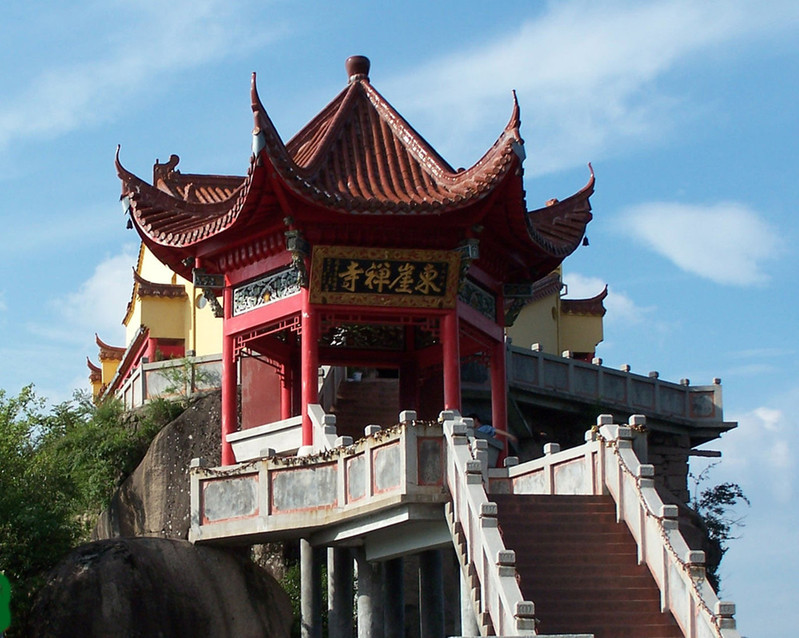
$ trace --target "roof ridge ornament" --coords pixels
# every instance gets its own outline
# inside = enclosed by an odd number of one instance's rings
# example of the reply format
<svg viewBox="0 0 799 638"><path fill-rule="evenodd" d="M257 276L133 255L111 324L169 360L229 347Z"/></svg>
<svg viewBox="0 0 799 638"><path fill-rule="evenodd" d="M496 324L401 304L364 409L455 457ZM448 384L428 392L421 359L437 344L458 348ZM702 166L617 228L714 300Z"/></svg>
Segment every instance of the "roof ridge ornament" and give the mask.
<svg viewBox="0 0 799 638"><path fill-rule="evenodd" d="M370 61L366 56L358 55L347 57L345 64L349 84L359 80L369 81Z"/></svg>
<svg viewBox="0 0 799 638"><path fill-rule="evenodd" d="M257 158L266 145L266 137L260 126L259 116L261 108L260 107L261 104L257 89L256 80L256 71L251 74L251 102L254 119L254 127L252 133L253 137L252 146L252 157Z"/></svg>

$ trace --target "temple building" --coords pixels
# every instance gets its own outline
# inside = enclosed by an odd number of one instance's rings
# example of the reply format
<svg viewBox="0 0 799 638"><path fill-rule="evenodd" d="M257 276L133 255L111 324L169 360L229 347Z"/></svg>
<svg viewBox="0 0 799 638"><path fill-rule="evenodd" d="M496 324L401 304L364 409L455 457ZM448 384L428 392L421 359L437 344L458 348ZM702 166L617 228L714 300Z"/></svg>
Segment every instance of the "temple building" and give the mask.
<svg viewBox="0 0 799 638"><path fill-rule="evenodd" d="M201 289L175 273L162 263L142 244L132 271L131 298L126 308L122 322L126 329L126 347L111 347L96 336L101 368L87 359L93 396L96 401L108 396L116 395L123 399L127 407L137 407L149 397L162 395L165 388L162 370L174 365L175 361L188 356L198 365L218 373L222 329L221 314L213 296L210 303Z"/></svg>
<svg viewBox="0 0 799 638"><path fill-rule="evenodd" d="M347 86L289 141L284 143L252 83L253 137L246 176L181 174L176 156L155 165L152 184L134 175L116 158L124 211L143 242L126 315L128 347L115 350L113 378L106 377L105 360L112 350L100 342L102 370L89 366L103 393L131 394L131 405L152 395L145 367L190 355L217 364L221 394L221 468L196 459L192 471L192 542L235 544L301 539L303 635L319 637L320 564L328 561L330 636L460 635L735 636L731 607L698 581L703 553L690 550L676 526L686 496L687 457L699 446L735 426L723 421L720 384L693 386L606 368L594 353L601 339L606 288L591 299L571 300L562 296L561 263L585 242L595 181L590 164L587 184L572 195L529 210L523 181L524 143L515 93L508 123L481 159L468 169L453 169L371 84L369 59L355 55L346 61ZM535 552L556 553L576 572L589 542L599 562L581 587ZM605 536L625 550L624 567L601 557L618 551L601 544ZM357 628L352 625L352 565L358 572ZM409 627L403 600L418 599L418 615ZM478 414L495 429L480 433L470 413ZM407 587L409 564L419 572L415 591ZM639 602L624 583L634 583L648 594ZM459 595L443 594L448 572ZM585 534L569 537L559 525Z"/></svg>

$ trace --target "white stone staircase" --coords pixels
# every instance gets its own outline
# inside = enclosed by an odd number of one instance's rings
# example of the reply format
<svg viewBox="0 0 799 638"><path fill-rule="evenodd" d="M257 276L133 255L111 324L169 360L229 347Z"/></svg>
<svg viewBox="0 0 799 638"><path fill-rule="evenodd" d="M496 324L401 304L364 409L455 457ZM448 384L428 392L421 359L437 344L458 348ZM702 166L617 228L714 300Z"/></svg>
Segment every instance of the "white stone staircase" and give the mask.
<svg viewBox="0 0 799 638"><path fill-rule="evenodd" d="M587 433L587 442L582 446L561 452L556 445L548 446L546 457L520 465L509 464L505 469L496 470L487 468L484 445L469 436L472 423L454 412L442 414L447 442L447 478L453 501L447 505L447 519L466 583L471 592L481 635L537 635L534 601L524 601L516 579L516 554L505 546L498 528L496 503L491 501L491 493L513 494L610 495L616 504L616 518L628 527L637 545L638 563L647 566L660 590L660 610L671 613L686 638L740 638L733 617L735 608L732 603L719 601L705 578L704 553L690 550L677 529L677 506L663 504L654 488L653 467L641 464L632 449L633 429L643 424L643 416L631 417L630 427L613 424L610 415L601 416L595 429Z"/></svg>

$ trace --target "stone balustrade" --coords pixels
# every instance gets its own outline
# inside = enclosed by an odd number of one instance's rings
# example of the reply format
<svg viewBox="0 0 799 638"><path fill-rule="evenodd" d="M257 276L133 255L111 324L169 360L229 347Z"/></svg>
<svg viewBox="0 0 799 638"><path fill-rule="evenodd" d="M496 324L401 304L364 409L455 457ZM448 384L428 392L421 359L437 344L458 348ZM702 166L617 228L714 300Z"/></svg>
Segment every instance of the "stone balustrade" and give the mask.
<svg viewBox="0 0 799 638"><path fill-rule="evenodd" d="M487 452L484 445L470 446L467 434L472 425L471 419L462 418L455 412L443 412L441 416L447 441L447 481L452 499L450 509L451 525L459 529L465 539L466 564L461 568L474 573L479 583L480 595L475 612L478 618L484 613L489 614L495 635L504 636L535 635L535 608L532 602L524 601L516 579L515 553L505 548L497 523L497 505L490 502L484 487L487 474ZM478 444L486 441L473 440Z"/></svg>
<svg viewBox="0 0 799 638"><path fill-rule="evenodd" d="M221 355L207 355L190 357L186 359L172 359L150 362L145 359L121 382L116 393L127 409L133 409L141 406L149 400L158 397L172 398L177 394L189 396L196 392L220 387L221 371ZM185 386L183 389L175 387L177 382Z"/></svg>
<svg viewBox="0 0 799 638"><path fill-rule="evenodd" d="M628 425L613 424L611 415L600 415L595 428L586 433L586 444L563 452L551 447L543 458L491 472L491 491L522 494L611 494L616 503L618 520L626 523L638 546L639 562L647 564L661 592L661 608L671 612L686 635L695 638L741 638L735 627L733 603L720 601L706 580L703 552L690 550L678 529L676 506L663 503L654 486L654 467L640 462L633 449L633 439L645 420L641 415L633 415Z"/></svg>
<svg viewBox="0 0 799 638"><path fill-rule="evenodd" d="M445 503L447 498L444 482L444 442L441 425L411 420L389 429L375 431L353 445L345 438L338 447L307 456L257 458L234 466L216 468L206 467L200 459L193 462L191 470L191 518L190 541L201 542L224 539L241 543L263 542L278 538L305 536L317 530L409 503ZM255 442L252 449L259 448L259 454L269 451Z"/></svg>
<svg viewBox="0 0 799 638"><path fill-rule="evenodd" d="M741 638L735 627L733 603L719 601L705 578L704 553L690 550L678 530L676 506L664 505L654 487L654 466L639 463L632 444L645 419L635 414L628 425L615 425L609 415L600 416L596 427L587 432L585 445L562 451L556 444L546 445L545 457L521 464L509 458L504 469L489 468L487 442L473 437L473 423L456 412L443 412L438 423L418 422L411 411L400 413L399 425L384 430L370 425L364 438L353 444L349 437L336 437L334 418L317 406L309 406L317 444L303 456L278 457L269 445L278 430L250 443L250 459L231 467L209 468L198 459L191 464L191 541L198 542L221 541L246 544L315 535L326 543L395 526L410 505L446 509L450 533L463 560L464 584L480 594L475 601L475 617L490 625L497 635L535 635L534 602L524 601L516 579L515 553L504 546L491 493L612 495L617 505L617 518L627 524L638 546L639 562L647 564L661 592L661 607L671 612L687 636L694 638ZM399 555L414 548L397 545L395 533L390 547L367 546L374 560ZM436 534L429 547L439 546L443 539ZM414 537L415 549L425 548ZM299 424L285 424L289 431Z"/></svg>
<svg viewBox="0 0 799 638"><path fill-rule="evenodd" d="M574 400L581 400L590 405L601 404L609 409L628 414L644 411L651 416L668 420L677 420L687 423L723 423L722 389L719 380L710 385L692 386L686 378L677 384L660 379L657 372L641 375L630 372L629 365L617 370L601 365L601 360L590 363L568 357L562 357L544 353L535 343L532 349L524 349L513 346L509 347L507 356L508 383L511 388Z"/></svg>

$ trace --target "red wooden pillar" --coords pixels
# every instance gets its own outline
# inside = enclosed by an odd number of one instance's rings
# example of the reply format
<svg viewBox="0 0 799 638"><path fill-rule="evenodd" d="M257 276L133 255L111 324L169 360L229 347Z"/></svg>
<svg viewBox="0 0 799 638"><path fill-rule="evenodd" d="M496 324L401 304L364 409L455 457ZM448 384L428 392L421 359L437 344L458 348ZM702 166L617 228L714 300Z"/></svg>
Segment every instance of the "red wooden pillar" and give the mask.
<svg viewBox="0 0 799 638"><path fill-rule="evenodd" d="M456 309L445 315L442 321L442 327L441 334L443 353L444 395L444 408L448 410L461 410L461 398L460 362L459 345L459 321Z"/></svg>
<svg viewBox="0 0 799 638"><path fill-rule="evenodd" d="M231 465L235 463L235 458L231 447L227 440L227 434L237 431L238 421L237 396L238 391L237 366L235 351L235 338L231 335L224 333L223 338L222 361L222 388L221 405L222 455L221 459L222 465ZM231 286L225 286L223 296L225 319L229 319L232 313L232 290Z"/></svg>
<svg viewBox="0 0 799 638"><path fill-rule="evenodd" d="M399 410L412 410L417 411L419 408L419 392L418 365L413 355L415 355L414 335L415 331L413 326L405 326L405 338L406 348L405 357L399 367L399 397L400 401L399 406Z"/></svg>
<svg viewBox="0 0 799 638"><path fill-rule="evenodd" d="M308 408L308 404L314 404L318 402L318 369L319 365L318 344L320 324L319 317L316 310L310 303L309 290L303 289L302 318L301 368L302 380L302 446L313 445L313 431Z"/></svg>
<svg viewBox="0 0 799 638"><path fill-rule="evenodd" d="M506 351L504 339L495 343L492 348L490 365L491 379L492 424L503 431L507 431L507 388L506 365ZM504 442L505 448L505 456L508 452L508 437L501 437Z"/></svg>
<svg viewBox="0 0 799 638"><path fill-rule="evenodd" d="M293 370L290 362L281 363L281 377L280 418L286 419L292 416L292 378Z"/></svg>

